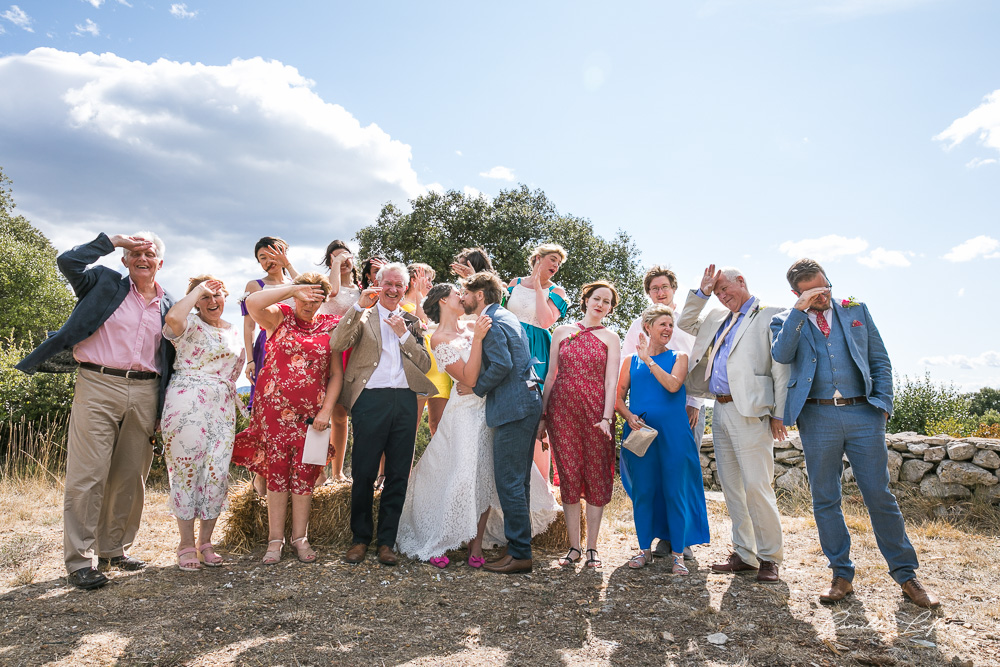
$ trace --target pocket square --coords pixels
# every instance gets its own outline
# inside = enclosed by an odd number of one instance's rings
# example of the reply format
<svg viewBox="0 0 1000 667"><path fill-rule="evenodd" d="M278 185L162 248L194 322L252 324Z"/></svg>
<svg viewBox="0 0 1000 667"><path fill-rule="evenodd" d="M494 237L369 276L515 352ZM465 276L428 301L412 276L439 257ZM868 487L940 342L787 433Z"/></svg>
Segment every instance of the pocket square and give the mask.
<svg viewBox="0 0 1000 667"><path fill-rule="evenodd" d="M863 323L857 320L853 320L851 326L854 327L859 327L863 326Z"/></svg>

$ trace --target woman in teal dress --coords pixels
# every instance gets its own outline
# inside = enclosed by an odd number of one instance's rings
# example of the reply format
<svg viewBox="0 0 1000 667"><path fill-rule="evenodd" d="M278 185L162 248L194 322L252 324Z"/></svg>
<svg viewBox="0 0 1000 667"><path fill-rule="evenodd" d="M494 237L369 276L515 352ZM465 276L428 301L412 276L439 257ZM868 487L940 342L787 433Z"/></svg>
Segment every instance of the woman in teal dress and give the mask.
<svg viewBox="0 0 1000 667"><path fill-rule="evenodd" d="M632 501L634 522L641 551L629 561L629 568L642 568L652 561L651 545L654 537L670 542L673 560L672 573L688 575L682 553L687 546L709 543L710 537L699 453L690 429L685 408L686 394L683 384L687 374L688 356L665 348L673 332L673 311L668 307L657 303L644 311L642 317L643 332L635 354L625 358L619 378L616 410L628 421L623 430L623 439L644 423L658 430L658 435L641 458L622 446L620 460L620 469L623 486Z"/></svg>
<svg viewBox="0 0 1000 667"><path fill-rule="evenodd" d="M530 276L513 279L508 286L509 295L504 306L518 318L527 334L530 352L538 361L535 367L540 387L546 377L552 337L549 330L560 319L565 316L568 307L565 290L551 281L568 255L563 247L557 244L550 243L537 246L528 260L532 270ZM540 439L535 446L534 461L544 478L548 481L551 459L549 451L543 448Z"/></svg>

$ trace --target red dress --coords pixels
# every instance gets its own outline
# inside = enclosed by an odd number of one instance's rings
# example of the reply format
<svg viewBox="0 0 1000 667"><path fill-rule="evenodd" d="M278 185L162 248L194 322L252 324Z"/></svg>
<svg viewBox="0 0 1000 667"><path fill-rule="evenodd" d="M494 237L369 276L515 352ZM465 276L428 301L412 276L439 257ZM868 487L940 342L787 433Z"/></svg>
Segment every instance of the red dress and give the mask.
<svg viewBox="0 0 1000 667"><path fill-rule="evenodd" d="M608 357L608 349L605 343L592 333L597 327L586 328L578 322L580 330L560 342L558 352L558 371L551 392L546 413L547 428L556 465L559 471L561 500L565 504L578 503L582 495L590 505L603 506L610 502L613 486L615 448L613 440L596 427L602 419L605 406L605 380Z"/></svg>
<svg viewBox="0 0 1000 667"><path fill-rule="evenodd" d="M291 492L298 495L309 495L322 467L301 462L307 424L305 419L316 416L322 406L329 377L330 347L330 333L341 318L334 315L317 315L313 322L305 322L295 317L293 309L284 304L278 304L284 315L283 321L268 340L264 365L257 378L254 408L249 428L236 436L232 461L266 477L268 490L274 492Z"/></svg>

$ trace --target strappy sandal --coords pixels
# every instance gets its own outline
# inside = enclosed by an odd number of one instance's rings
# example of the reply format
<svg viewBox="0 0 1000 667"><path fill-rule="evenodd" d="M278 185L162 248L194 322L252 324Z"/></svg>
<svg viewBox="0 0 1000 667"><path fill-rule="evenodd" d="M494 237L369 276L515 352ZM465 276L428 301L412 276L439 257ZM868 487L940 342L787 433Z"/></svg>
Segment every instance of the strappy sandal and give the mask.
<svg viewBox="0 0 1000 667"><path fill-rule="evenodd" d="M308 542L306 536L291 540L291 543L296 550L298 560L303 563L314 563L317 559L317 554L311 547ZM305 546L301 546L297 543L303 543Z"/></svg>
<svg viewBox="0 0 1000 667"><path fill-rule="evenodd" d="M602 567L602 562L599 557L598 551L595 549L586 549L587 560L585 562L585 567L588 567L596 569Z"/></svg>
<svg viewBox="0 0 1000 667"><path fill-rule="evenodd" d="M277 564L282 559L282 551L284 544L284 539L276 539L268 542L268 548L262 560L262 564ZM279 545L276 549L272 549L271 545L276 543Z"/></svg>
<svg viewBox="0 0 1000 667"><path fill-rule="evenodd" d="M566 554L558 560L559 566L564 567L574 564L580 561L584 553L579 549L574 547L570 547ZM574 558L571 557L572 552L576 552L578 555Z"/></svg>
<svg viewBox="0 0 1000 667"><path fill-rule="evenodd" d="M206 567L218 567L222 566L224 559L215 552L214 547L211 543L207 543L198 547L198 551L202 558Z"/></svg>
<svg viewBox="0 0 1000 667"><path fill-rule="evenodd" d="M379 475L373 485L373 489L376 491L380 491L383 489L385 480L385 475Z"/></svg>
<svg viewBox="0 0 1000 667"><path fill-rule="evenodd" d="M178 567L181 571L190 572L198 571L202 569L201 563L197 555L198 550L194 547L182 549L177 552L178 562Z"/></svg>
<svg viewBox="0 0 1000 667"><path fill-rule="evenodd" d="M652 557L646 555L645 551L641 551L629 559L628 563L628 567L632 569L642 569L652 562Z"/></svg>
<svg viewBox="0 0 1000 667"><path fill-rule="evenodd" d="M683 554L674 554L673 559L672 574L685 576L690 574L689 570L684 564Z"/></svg>

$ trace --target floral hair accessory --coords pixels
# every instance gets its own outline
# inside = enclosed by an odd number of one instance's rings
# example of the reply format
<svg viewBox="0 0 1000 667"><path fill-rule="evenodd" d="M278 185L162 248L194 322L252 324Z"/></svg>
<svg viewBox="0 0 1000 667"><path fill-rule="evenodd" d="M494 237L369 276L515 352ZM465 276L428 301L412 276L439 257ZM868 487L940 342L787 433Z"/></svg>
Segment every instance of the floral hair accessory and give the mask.
<svg viewBox="0 0 1000 667"><path fill-rule="evenodd" d="M847 308L861 305L861 303L852 296L847 299L842 300L841 304L843 308Z"/></svg>

